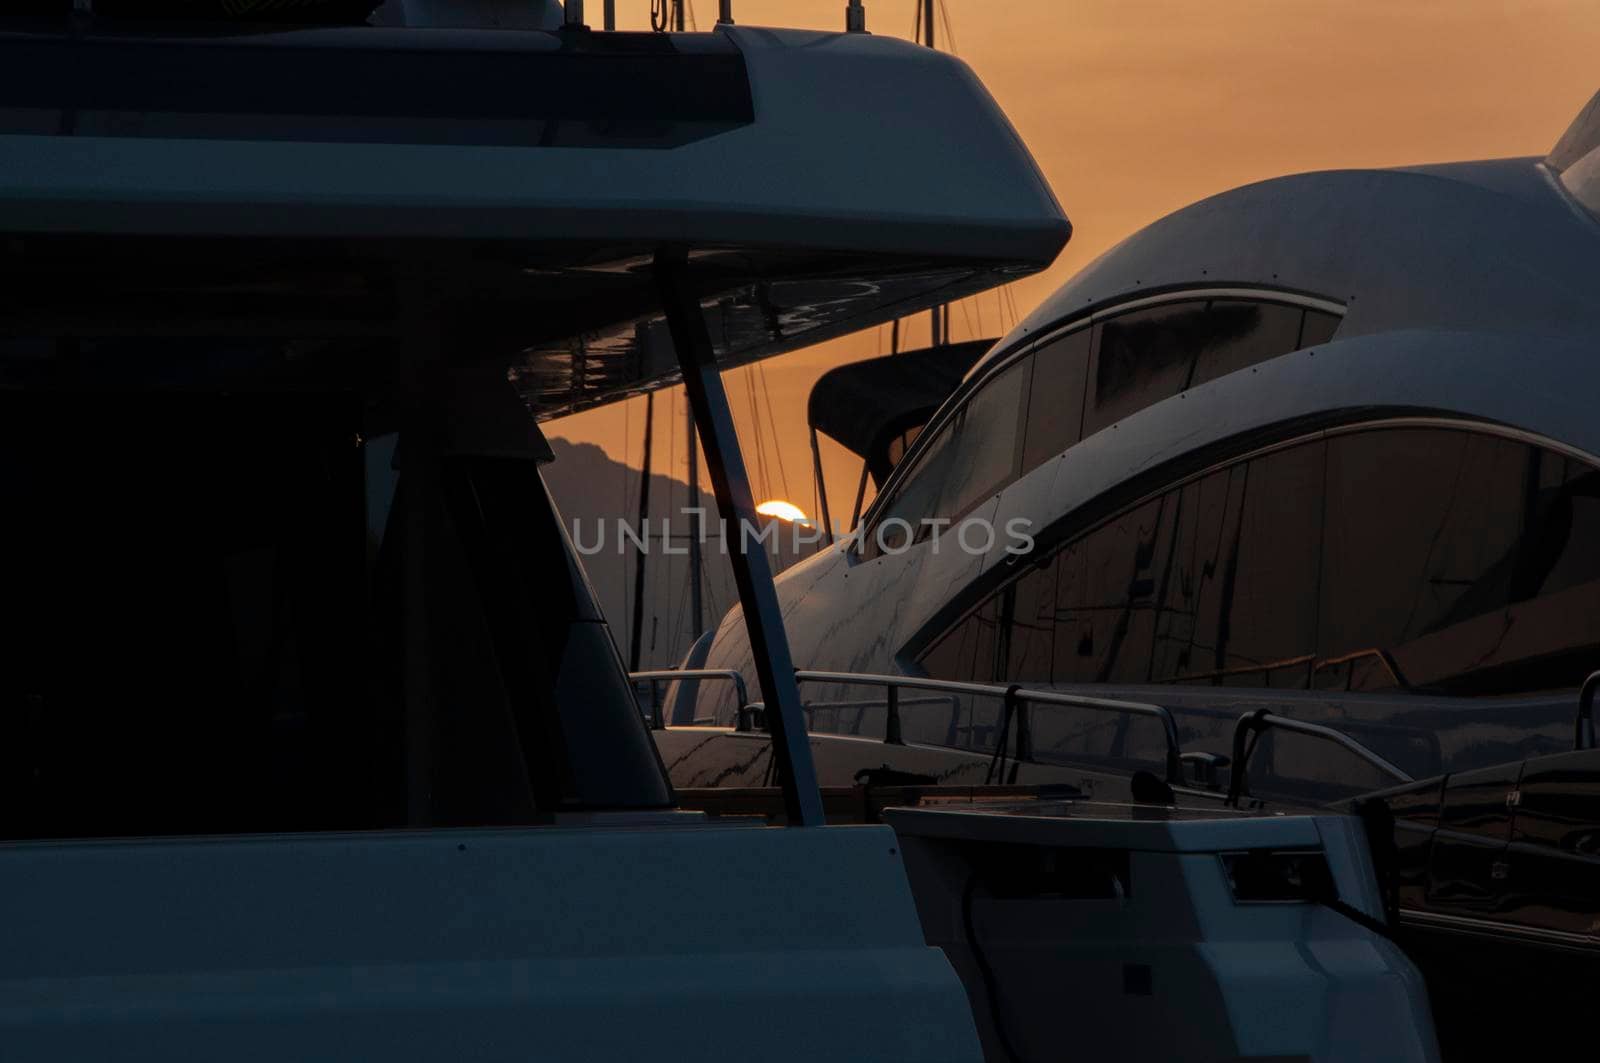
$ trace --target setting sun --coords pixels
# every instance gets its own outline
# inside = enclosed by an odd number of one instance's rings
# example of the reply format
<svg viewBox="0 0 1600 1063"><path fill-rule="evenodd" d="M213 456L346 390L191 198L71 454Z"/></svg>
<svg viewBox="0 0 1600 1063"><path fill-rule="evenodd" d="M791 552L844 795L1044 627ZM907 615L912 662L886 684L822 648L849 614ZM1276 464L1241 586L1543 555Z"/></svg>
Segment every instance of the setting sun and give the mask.
<svg viewBox="0 0 1600 1063"><path fill-rule="evenodd" d="M800 508L789 502L781 500L768 500L755 507L758 514L775 517L790 522L797 522L807 520L806 515Z"/></svg>

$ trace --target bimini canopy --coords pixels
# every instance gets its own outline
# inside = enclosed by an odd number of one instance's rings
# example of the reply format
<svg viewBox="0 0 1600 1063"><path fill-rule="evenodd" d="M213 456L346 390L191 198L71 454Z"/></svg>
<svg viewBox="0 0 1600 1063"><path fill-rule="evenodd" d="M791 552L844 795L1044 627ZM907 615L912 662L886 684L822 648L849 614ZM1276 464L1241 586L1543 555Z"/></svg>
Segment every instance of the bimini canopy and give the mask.
<svg viewBox="0 0 1600 1063"><path fill-rule="evenodd" d="M1597 92L1574 120L1545 160L1545 164L1557 175L1565 188L1592 213L1600 218L1600 92Z"/></svg>
<svg viewBox="0 0 1600 1063"><path fill-rule="evenodd" d="M883 484L899 456L891 452L892 442L911 430L920 428L959 385L971 366L996 341L984 339L920 349L846 364L828 371L818 379L809 396L808 418L811 429L824 433L864 459L876 483Z"/></svg>
<svg viewBox="0 0 1600 1063"><path fill-rule="evenodd" d="M1068 222L1008 122L960 61L889 37L741 28L677 35L356 27L262 31L93 28L76 34L0 19L0 330L29 342L0 340L0 382L102 374L180 387L343 376L366 387L404 379L418 360L444 353L452 366L505 369L539 416L547 418L676 381L653 265L664 252L687 264L687 282L704 306L720 362L734 366L962 296L1049 265L1069 235ZM278 337L229 352L216 337Z"/></svg>

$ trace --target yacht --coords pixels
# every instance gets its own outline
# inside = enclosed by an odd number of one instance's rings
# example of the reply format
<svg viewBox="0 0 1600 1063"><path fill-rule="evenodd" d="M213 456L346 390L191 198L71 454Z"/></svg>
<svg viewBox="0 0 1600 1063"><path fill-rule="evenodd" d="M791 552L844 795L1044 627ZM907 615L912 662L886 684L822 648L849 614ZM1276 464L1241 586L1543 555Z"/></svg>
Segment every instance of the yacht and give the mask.
<svg viewBox="0 0 1600 1063"><path fill-rule="evenodd" d="M841 788L894 784L920 798L942 786L1053 785L1124 799L1139 774L1162 776L1183 804L1212 797L1231 807L1367 809L1393 921L1428 978L1447 1058L1476 1058L1583 1035L1581 989L1600 966L1600 764L1591 723L1600 657L1600 370L1600 95L1545 157L1300 174L1213 196L1152 224L1094 261L979 359L932 417L893 424L894 440L915 436L850 535L777 581L823 781ZM679 788L763 782L758 713L721 676L750 666L736 610L694 648L669 696L658 738ZM885 804L857 788L839 811L868 819Z"/></svg>
<svg viewBox="0 0 1600 1063"><path fill-rule="evenodd" d="M1044 268L1068 238L1067 220L1001 112L960 61L884 37L734 26L691 35L592 31L573 2L553 27L502 28L513 4L403 0L370 25L371 2L76 2L0 17L0 587L0 909L0 1040L6 1060L265 1059L858 1059L973 1063L983 1057L967 994L945 953L925 941L896 837L888 827L826 827L763 556L734 555L792 826L755 828L682 808L644 725L608 627L541 478L544 419L684 380L724 514L753 509L718 371Z"/></svg>

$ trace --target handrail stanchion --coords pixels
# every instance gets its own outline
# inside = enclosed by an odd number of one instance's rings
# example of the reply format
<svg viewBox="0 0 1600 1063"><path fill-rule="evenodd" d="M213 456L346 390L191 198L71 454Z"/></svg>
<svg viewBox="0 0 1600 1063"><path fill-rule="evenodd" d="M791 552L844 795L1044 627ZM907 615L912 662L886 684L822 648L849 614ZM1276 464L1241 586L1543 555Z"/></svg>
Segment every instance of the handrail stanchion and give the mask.
<svg viewBox="0 0 1600 1063"><path fill-rule="evenodd" d="M1244 714L1236 724L1232 742L1232 755L1229 787L1226 805L1236 808L1248 787L1247 775L1248 763L1246 747L1250 734L1260 726L1260 722L1269 712L1263 708Z"/></svg>
<svg viewBox="0 0 1600 1063"><path fill-rule="evenodd" d="M899 686L893 685L886 688L886 719L884 743L894 745L904 745L901 720L899 713Z"/></svg>
<svg viewBox="0 0 1600 1063"><path fill-rule="evenodd" d="M1578 711L1575 723L1574 750L1592 749L1596 747L1596 730L1593 712L1597 693L1600 693L1600 671L1595 671L1586 678L1580 690Z"/></svg>
<svg viewBox="0 0 1600 1063"><path fill-rule="evenodd" d="M1276 728L1334 743L1385 774L1403 783L1413 782L1412 776L1368 747L1334 728L1276 715L1265 709L1257 709L1240 717L1234 732L1232 772L1227 803L1237 807L1240 798L1248 792L1247 776L1249 755L1253 752L1253 744L1247 748L1249 732L1263 732L1270 728Z"/></svg>

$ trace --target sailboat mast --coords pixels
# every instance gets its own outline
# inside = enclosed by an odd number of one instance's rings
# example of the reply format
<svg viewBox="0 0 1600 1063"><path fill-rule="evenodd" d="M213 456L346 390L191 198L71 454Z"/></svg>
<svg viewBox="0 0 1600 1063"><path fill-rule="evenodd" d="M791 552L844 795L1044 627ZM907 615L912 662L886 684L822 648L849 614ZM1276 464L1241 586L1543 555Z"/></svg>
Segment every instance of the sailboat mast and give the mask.
<svg viewBox="0 0 1600 1063"><path fill-rule="evenodd" d="M936 49L935 16L935 6L938 0L920 0L921 10L920 20L923 32L923 42L929 49ZM947 313L947 304L939 304L930 309L930 324L931 346L936 347L948 341L946 333Z"/></svg>
<svg viewBox="0 0 1600 1063"><path fill-rule="evenodd" d="M704 618L702 592L702 571L701 532L703 526L703 520L699 526L691 526L688 545L691 619L692 638L698 638L704 629ZM698 440L692 406L686 402L686 428L688 471L688 509L691 514L699 509L700 499Z"/></svg>
<svg viewBox="0 0 1600 1063"><path fill-rule="evenodd" d="M646 392L646 399L642 465L638 506L638 527L642 545L639 552L634 581L634 607L632 619L629 664L629 671L639 671L645 598L645 581L648 550L648 513L651 476L654 392Z"/></svg>

